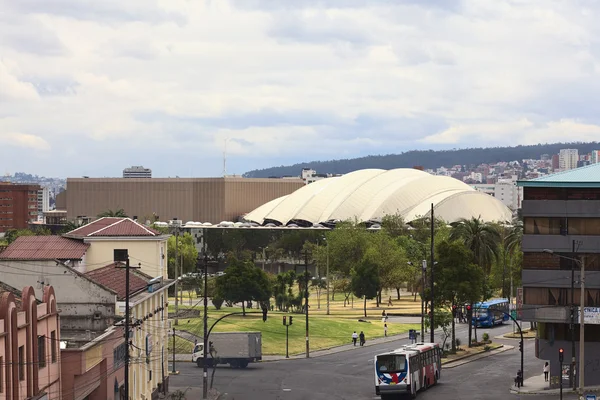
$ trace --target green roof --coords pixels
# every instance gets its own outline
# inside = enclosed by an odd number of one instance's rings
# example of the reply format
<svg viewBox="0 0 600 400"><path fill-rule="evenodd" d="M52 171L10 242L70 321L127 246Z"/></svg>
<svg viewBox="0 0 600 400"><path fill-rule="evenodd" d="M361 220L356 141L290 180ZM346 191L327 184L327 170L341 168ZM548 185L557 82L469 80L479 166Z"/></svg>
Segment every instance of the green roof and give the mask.
<svg viewBox="0 0 600 400"><path fill-rule="evenodd" d="M518 181L516 185L526 187L566 187L589 188L595 188L600 187L600 162L583 167L556 173L531 180Z"/></svg>

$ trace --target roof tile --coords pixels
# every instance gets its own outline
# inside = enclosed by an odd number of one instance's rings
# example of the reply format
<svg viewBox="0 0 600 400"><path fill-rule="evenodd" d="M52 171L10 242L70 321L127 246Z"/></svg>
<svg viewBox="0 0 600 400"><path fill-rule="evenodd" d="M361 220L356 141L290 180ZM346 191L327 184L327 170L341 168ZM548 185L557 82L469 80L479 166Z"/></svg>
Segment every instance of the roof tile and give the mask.
<svg viewBox="0 0 600 400"><path fill-rule="evenodd" d="M90 279L104 286L117 292L117 300L124 300L126 296L126 268L117 268L115 262L106 266L86 273L85 276ZM130 292L130 296L135 293L147 287L147 280L143 278L135 272L133 273L130 272L129 284Z"/></svg>
<svg viewBox="0 0 600 400"><path fill-rule="evenodd" d="M93 237L133 237L160 236L159 232L138 223L129 218L104 217L90 223L67 233L65 236L78 238Z"/></svg>
<svg viewBox="0 0 600 400"><path fill-rule="evenodd" d="M79 260L83 258L89 246L81 241L58 236L20 236L0 254L0 259L7 260Z"/></svg>

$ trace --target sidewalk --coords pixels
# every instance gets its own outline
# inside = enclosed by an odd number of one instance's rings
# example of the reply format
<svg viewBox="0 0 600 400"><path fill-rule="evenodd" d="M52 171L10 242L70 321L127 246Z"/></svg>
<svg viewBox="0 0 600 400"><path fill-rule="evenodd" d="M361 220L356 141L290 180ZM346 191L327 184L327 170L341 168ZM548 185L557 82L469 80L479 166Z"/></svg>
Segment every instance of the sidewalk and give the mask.
<svg viewBox="0 0 600 400"><path fill-rule="evenodd" d="M494 355L507 351L514 349L514 346L506 345L502 345L502 346L494 350L479 353L470 355L466 355L460 358L442 364L442 368L445 369L454 368L465 364L474 361Z"/></svg>
<svg viewBox="0 0 600 400"><path fill-rule="evenodd" d="M544 382L544 375L542 374L525 379L523 387L518 388L513 385L510 390L511 393L520 394L528 394L532 395L539 394L553 394L558 395L560 391L560 388L552 389L549 388L549 382ZM594 386L585 388L585 393L589 393L600 392L600 386ZM573 391L569 387L563 386L563 393L568 393Z"/></svg>

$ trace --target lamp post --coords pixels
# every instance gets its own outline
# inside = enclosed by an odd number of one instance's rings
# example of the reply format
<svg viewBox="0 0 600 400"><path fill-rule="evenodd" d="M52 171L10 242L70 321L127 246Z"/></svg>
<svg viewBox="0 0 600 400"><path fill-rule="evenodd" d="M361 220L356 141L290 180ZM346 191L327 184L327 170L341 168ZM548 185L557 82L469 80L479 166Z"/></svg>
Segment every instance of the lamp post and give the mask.
<svg viewBox="0 0 600 400"><path fill-rule="evenodd" d="M309 352L310 348L309 343L309 296L308 283L309 279L308 268L308 253L305 249L305 261L304 259L305 265L305 308L306 308L305 312L306 322L305 320L306 328L306 358L309 358Z"/></svg>
<svg viewBox="0 0 600 400"><path fill-rule="evenodd" d="M266 255L266 249L268 249L268 246L266 246L262 248L262 270L265 271Z"/></svg>
<svg viewBox="0 0 600 400"><path fill-rule="evenodd" d="M551 254L557 257L565 259L577 263L580 267L580 304L579 308L580 314L580 322L579 353L579 370L577 373L579 377L578 394L580 399L583 399L584 387L584 367L585 331L585 317L584 313L585 301L585 260L583 256L579 259L565 256L559 254L555 254L553 250L548 249L544 249L543 252ZM574 290L574 271L572 274L572 286ZM574 357L574 347L572 356ZM573 315L572 320L573 322L574 317ZM573 360L573 367L575 363Z"/></svg>
<svg viewBox="0 0 600 400"><path fill-rule="evenodd" d="M208 387L207 353L208 340L207 325L208 320L207 311L208 302L207 289L207 278L208 260L208 256L205 252L204 257L204 279L203 302L204 307L203 324L204 331L203 334L203 399L207 399Z"/></svg>
<svg viewBox="0 0 600 400"><path fill-rule="evenodd" d="M329 243L326 239L327 252L326 253L326 297L327 295L326 304L326 314L330 316L330 298L329 287L330 283L329 270Z"/></svg>
<svg viewBox="0 0 600 400"><path fill-rule="evenodd" d="M434 246L434 205L435 204L431 203L431 265L432 265L430 273L431 280L430 295L431 299L430 300L430 342L433 343L435 342L435 338L434 333L435 329L434 320L434 272L436 261L435 263Z"/></svg>
<svg viewBox="0 0 600 400"><path fill-rule="evenodd" d="M175 256L175 282L174 286L175 302L175 318L174 325L178 325L178 314L179 302L178 297L179 299L178 292L179 288L178 287L178 279L180 275L178 276L179 269L178 266L179 262L178 253L178 242L180 222L177 217L174 217L172 221L172 225L174 229L176 239Z"/></svg>

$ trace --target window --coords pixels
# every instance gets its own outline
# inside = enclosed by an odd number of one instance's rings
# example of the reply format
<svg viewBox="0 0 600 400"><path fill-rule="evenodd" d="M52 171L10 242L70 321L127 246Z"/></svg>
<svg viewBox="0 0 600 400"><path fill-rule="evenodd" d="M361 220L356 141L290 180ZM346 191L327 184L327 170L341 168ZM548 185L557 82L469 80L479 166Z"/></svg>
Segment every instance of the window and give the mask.
<svg viewBox="0 0 600 400"><path fill-rule="evenodd" d="M46 362L45 341L45 336L38 336L38 365L39 369L43 368L46 366Z"/></svg>
<svg viewBox="0 0 600 400"><path fill-rule="evenodd" d="M3 377L4 373L3 368L3 361L4 363L3 357L0 357L0 393L2 393L4 392Z"/></svg>
<svg viewBox="0 0 600 400"><path fill-rule="evenodd" d="M18 350L18 370L19 380L21 381L25 380L25 374L24 353L24 346L20 346Z"/></svg>
<svg viewBox="0 0 600 400"><path fill-rule="evenodd" d="M600 218L568 218L568 233L571 235L600 235Z"/></svg>
<svg viewBox="0 0 600 400"><path fill-rule="evenodd" d="M124 364L125 361L125 357L127 349L127 345L125 342L117 346L113 351L113 363L114 369L117 369Z"/></svg>
<svg viewBox="0 0 600 400"><path fill-rule="evenodd" d="M524 219L524 234L558 235L562 234L566 234L566 227L565 218L536 217L528 217Z"/></svg>
<svg viewBox="0 0 600 400"><path fill-rule="evenodd" d="M56 363L57 362L57 358L56 345L57 347L56 338L56 331L52 331L51 334L51 344L50 342L51 348L51 357L52 363Z"/></svg>

